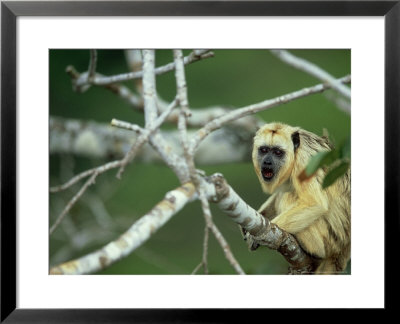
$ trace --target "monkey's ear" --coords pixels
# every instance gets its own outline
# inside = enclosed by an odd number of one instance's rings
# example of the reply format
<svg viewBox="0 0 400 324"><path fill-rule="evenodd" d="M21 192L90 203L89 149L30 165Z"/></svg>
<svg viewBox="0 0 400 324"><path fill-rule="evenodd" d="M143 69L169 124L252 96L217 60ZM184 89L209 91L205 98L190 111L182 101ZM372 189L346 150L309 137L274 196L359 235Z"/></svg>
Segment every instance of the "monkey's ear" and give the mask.
<svg viewBox="0 0 400 324"><path fill-rule="evenodd" d="M296 132L291 135L293 136L291 136L294 147L294 151L298 150L297 149L300 145L300 137L299 132L296 131Z"/></svg>

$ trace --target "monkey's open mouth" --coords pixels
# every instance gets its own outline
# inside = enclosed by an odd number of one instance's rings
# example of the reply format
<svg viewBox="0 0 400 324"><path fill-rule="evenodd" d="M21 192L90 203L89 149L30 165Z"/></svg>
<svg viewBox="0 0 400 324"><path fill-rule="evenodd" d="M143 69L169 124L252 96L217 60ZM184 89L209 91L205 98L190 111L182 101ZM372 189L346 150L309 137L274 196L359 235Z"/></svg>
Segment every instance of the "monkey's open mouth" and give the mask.
<svg viewBox="0 0 400 324"><path fill-rule="evenodd" d="M274 175L273 169L269 168L262 168L261 172L264 180L268 180L267 181L272 179Z"/></svg>

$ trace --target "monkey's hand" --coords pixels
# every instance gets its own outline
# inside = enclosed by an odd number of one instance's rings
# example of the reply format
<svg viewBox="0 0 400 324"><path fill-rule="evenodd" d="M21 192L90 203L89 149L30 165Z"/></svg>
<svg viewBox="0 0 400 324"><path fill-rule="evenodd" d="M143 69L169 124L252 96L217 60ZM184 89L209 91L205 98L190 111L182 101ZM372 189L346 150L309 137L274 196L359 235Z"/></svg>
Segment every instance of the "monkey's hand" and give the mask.
<svg viewBox="0 0 400 324"><path fill-rule="evenodd" d="M251 234L241 227L239 225L243 238L247 243L249 250L252 251L256 250L256 249L261 245L256 242Z"/></svg>

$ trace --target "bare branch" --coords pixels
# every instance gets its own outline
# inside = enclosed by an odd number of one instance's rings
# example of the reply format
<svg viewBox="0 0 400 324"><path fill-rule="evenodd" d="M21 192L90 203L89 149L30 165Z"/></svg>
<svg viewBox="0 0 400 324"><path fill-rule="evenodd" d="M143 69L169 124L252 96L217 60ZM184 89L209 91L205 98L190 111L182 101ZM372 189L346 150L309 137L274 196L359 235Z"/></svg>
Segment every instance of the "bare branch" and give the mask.
<svg viewBox="0 0 400 324"><path fill-rule="evenodd" d="M306 88L271 99L241 108L239 108L231 112L213 120L197 131L197 133L193 139L192 137L191 150L193 153L202 140L213 131L234 120L280 105L290 102L294 100L318 93L330 88L330 84L319 84L312 87ZM346 83L350 82L351 76L349 75L337 80L341 82Z"/></svg>
<svg viewBox="0 0 400 324"><path fill-rule="evenodd" d="M142 51L138 49L129 50L125 50L125 57L129 67L130 71L134 72L138 72L142 70L143 62L142 55ZM138 79L134 79L134 84L136 89L138 93L142 95L143 93L143 89L142 78L136 78Z"/></svg>
<svg viewBox="0 0 400 324"><path fill-rule="evenodd" d="M215 186L216 194L208 197L211 201L216 202L219 208L232 218L232 220L238 224L244 229L251 234L257 244L264 245L281 253L290 264L293 272L300 273L309 273L312 269L313 265L313 261L302 249L294 237L290 234L281 229L244 202L228 184L221 174L215 174L209 178L210 182Z"/></svg>
<svg viewBox="0 0 400 324"><path fill-rule="evenodd" d="M233 110L229 108L221 106L211 106L202 108L200 107L193 110L187 118L187 126L194 127L201 127L215 118L222 116ZM143 110L144 103L142 98L123 85L116 83L103 85L103 87L111 91L120 97L125 101L131 105L133 109ZM76 83L78 79L81 80L87 79L87 74L86 72L79 74L73 66L67 67L67 71L72 80L74 89L79 92L83 92L91 87L81 82ZM253 116L249 116L247 117L232 121L232 125L242 128L254 129L258 125L264 124L261 120ZM142 63L140 50L129 50L126 55L130 66L137 69ZM169 103L158 97L157 101L158 111L162 112L168 107ZM172 112L167 118L167 121L174 123L178 122L180 112L177 110ZM142 92L142 79L136 79L136 88L140 94ZM101 78L104 76L96 72L97 77Z"/></svg>
<svg viewBox="0 0 400 324"><path fill-rule="evenodd" d="M78 200L83 194L87 189L88 187L94 183L98 173L95 171L78 192L70 201L66 206L62 212L58 217L55 222L51 227L49 232L50 234L51 235L72 207Z"/></svg>
<svg viewBox="0 0 400 324"><path fill-rule="evenodd" d="M155 79L155 57L154 50L143 50L143 56L144 60L143 67L144 74L143 77L143 81L145 112L145 130L139 137L128 153L124 158L117 176L120 177L125 167L132 159L142 145L150 139L151 142L159 152L171 168L174 164L171 159L177 160L178 156L170 153L165 155L165 152L166 145L164 139L159 139L158 141L154 141L154 136L158 137L157 134L151 135L158 130L159 127L176 104L175 100L161 115L157 120L158 111L157 106ZM181 181L188 180L182 173L182 169L173 168L179 176Z"/></svg>
<svg viewBox="0 0 400 324"><path fill-rule="evenodd" d="M93 49L91 49L90 52L90 58L88 70L88 78L87 82L89 83L92 81L95 76L96 69L97 63L97 50Z"/></svg>
<svg viewBox="0 0 400 324"><path fill-rule="evenodd" d="M130 126L126 125L129 123L122 124L114 119L113 118L112 125L125 126L129 127L132 131L138 132L141 131L139 136L129 151L125 156L121 162L120 170L117 175L118 179L120 177L123 171L127 164L131 162L142 146L148 141L150 136L159 128L169 114L176 106L177 101L175 99L170 105L158 118L145 129L141 129L136 125L129 124Z"/></svg>
<svg viewBox="0 0 400 324"><path fill-rule="evenodd" d="M128 255L146 241L173 216L179 212L185 205L196 197L196 193L193 184L187 183L178 188L167 193L162 201L157 204L153 209L137 221L124 233L117 239L109 243L102 248L94 252L80 258L55 266L50 269L50 274L87 274L95 272L105 268Z"/></svg>
<svg viewBox="0 0 400 324"><path fill-rule="evenodd" d="M196 172L193 155L189 150L189 143L186 125L188 116L190 116L189 106L187 92L187 88L184 68L183 55L181 50L174 50L175 73L177 88L177 95L181 108L178 123L178 128L180 132L180 136L184 155L188 169L191 181L195 184L196 188L199 193L203 212L207 226L213 233L223 250L226 257L237 273L244 274L244 272L233 255L228 244L223 236L214 223L213 223L208 201L205 194L204 188L201 184L200 178ZM203 250L203 258L202 262L206 272L207 270L207 249ZM208 231L205 238L208 239ZM207 242L205 242L205 249L207 246Z"/></svg>
<svg viewBox="0 0 400 324"><path fill-rule="evenodd" d="M154 51L148 50L143 50L143 69L144 73L143 80L143 93L145 105L145 120L146 128L151 127L153 123L156 123L157 114L158 114L157 100L155 78L155 61ZM150 137L150 143L160 155L167 165L174 171L181 183L189 181L187 170L187 168L182 157L173 152L168 144L160 134L158 129Z"/></svg>
<svg viewBox="0 0 400 324"><path fill-rule="evenodd" d="M111 125L117 127L110 127L110 124L84 120L68 119L50 116L50 154L71 154L93 158L108 159L118 159L123 158L138 138L142 127L114 119ZM250 162L252 139L257 128L257 124L249 122L242 127L237 124L228 124L220 129L213 132L201 142L195 154L195 163L201 165L213 165L226 163L245 162ZM175 130L161 130L159 137L163 139L164 146L168 145L168 149L153 150L151 143L145 143L135 157L135 160L147 163L163 163L162 153L168 158L168 150L178 155L183 154L179 132ZM189 139L195 135L195 130L187 130ZM172 113L180 110L174 109Z"/></svg>
<svg viewBox="0 0 400 324"><path fill-rule="evenodd" d="M180 133L180 138L183 149L183 153L186 163L189 176L192 182L197 186L198 182L195 168L193 154L190 154L189 149L189 140L187 132L187 119L190 115L190 113L187 92L187 87L185 73L184 69L183 54L181 50L173 50L175 66L175 73L177 92L177 96L181 108L179 117L178 122L178 129Z"/></svg>
<svg viewBox="0 0 400 324"><path fill-rule="evenodd" d="M245 273L236 259L233 254L226 240L222 234L212 220L212 218L208 200L206 196L205 188L202 187L199 194L202 207L208 228L211 230L218 242L222 248L225 256L237 273L243 275Z"/></svg>
<svg viewBox="0 0 400 324"><path fill-rule="evenodd" d="M192 272L191 274L193 275L197 273L200 268L203 264L203 262L200 262L195 268Z"/></svg>
<svg viewBox="0 0 400 324"><path fill-rule="evenodd" d="M309 272L312 268L312 259L304 253L294 237L273 224L244 202L234 191L220 174L215 174L208 178L208 183L203 183L200 194L200 198L207 225L213 233L222 247L227 258L238 274L245 274L234 257L226 241L213 222L207 199L217 203L218 207L251 234L258 244L267 246L280 252L292 266L293 272L300 273ZM101 249L76 260L70 261L52 268L50 274L85 274L101 270L125 256L142 244L158 229L162 226L187 203L199 197L196 193L195 186L191 183L187 183L168 193L163 200L158 204L147 214L133 224L131 228L116 240L108 244Z"/></svg>
<svg viewBox="0 0 400 324"><path fill-rule="evenodd" d="M285 50L271 50L272 53L284 62L315 77L320 80L329 84L331 88L335 90L344 96L349 99L351 98L351 90L340 82L333 76L318 66L302 58L296 56Z"/></svg>
<svg viewBox="0 0 400 324"><path fill-rule="evenodd" d="M132 80L144 77L144 71L140 71L138 72L132 72L111 76L105 77L101 77L95 76L92 82L93 85L97 85L102 86L115 83ZM208 50L198 50L200 51L190 53L189 55L184 58L184 63L185 65L193 63L198 61L202 59L209 58L214 56L214 54ZM175 63L169 63L169 64L159 67L155 69L155 75L163 74L173 70L175 67ZM80 86L85 85L86 81L82 79L77 80L77 85Z"/></svg>
<svg viewBox="0 0 400 324"><path fill-rule="evenodd" d="M341 97L338 93L326 92L325 95L326 98L331 101L341 110L347 113L350 113L351 111L351 102L342 96Z"/></svg>
<svg viewBox="0 0 400 324"><path fill-rule="evenodd" d="M208 251L209 231L209 227L207 223L205 226L204 232L203 245L203 250L202 259L201 261L195 268L191 273L192 275L197 273L201 266L202 267L203 265L204 274L208 274L209 273L208 268Z"/></svg>
<svg viewBox="0 0 400 324"><path fill-rule="evenodd" d="M99 123L92 121L68 119L50 116L49 126L50 130L50 139L49 148L51 154L59 153L74 154L87 157L98 158L123 157L137 139L137 135L124 129L119 129L112 127L107 123ZM150 148L146 151L140 152L145 155L149 155ZM140 133L141 127L137 126L135 131Z"/></svg>
<svg viewBox="0 0 400 324"><path fill-rule="evenodd" d="M121 162L120 160L116 160L118 161L113 161L105 164L101 166L87 170L75 176L67 182L62 185L51 187L50 190L51 193L54 193L65 190L81 180L82 179L88 176L92 175L96 173L98 175L107 171L111 169L116 168L120 166Z"/></svg>
<svg viewBox="0 0 400 324"><path fill-rule="evenodd" d="M127 166L147 144L151 145L161 158L176 174L183 185L167 194L164 199L116 240L106 245L101 249L75 260L50 268L50 274L84 274L98 271L126 256L142 244L158 229L162 226L187 203L195 199L200 199L206 224L204 235L202 261L193 273L203 266L204 272L208 274L208 264L207 260L209 233L211 231L224 251L224 255L238 274L245 274L222 234L213 222L209 204L209 200L216 202L218 206L249 233L257 244L264 245L281 253L291 265L295 273L311 272L313 268L313 261L301 248L294 237L278 227L249 206L236 194L221 175L214 175L208 178L207 182L196 172L194 156L201 152L203 146L220 132L231 132L230 136L222 136L224 140L223 146L228 148L227 141L232 138L243 136L246 141L250 141L255 131L262 121L251 115L263 110L267 109L332 88L350 98L350 89L343 85L351 80L350 75L337 80L322 70L308 62L301 61L286 51L274 51L275 54L317 77L321 78L326 83L303 89L275 98L234 110L230 110L223 107L214 107L208 111L204 109L189 111L189 105L185 73L185 65L213 55L209 50L195 50L185 58L181 50L174 50L174 62L156 69L154 50L144 50L140 56L136 50L126 52L128 62L133 72L106 77L96 73L97 55L95 49L91 51L88 71L80 74L72 67L68 68L75 90L84 92L92 85L100 85L112 91L135 107L143 110L145 117L144 127L113 119L111 125L135 132L129 134L120 130L119 136L129 138L129 144L123 149L124 158L81 173L62 185L49 189L53 193L68 188L79 181L90 176L75 196L71 199L50 229L50 235L75 203L95 180L98 175L112 168L119 167L118 178ZM175 70L177 93L175 100L168 104L157 96L155 75ZM165 120L178 124L178 130L175 134L177 146L167 139L168 135L158 130ZM99 146L92 145L93 133L86 132L79 142L84 151L100 152ZM128 80L137 80L135 84L140 95L133 94L128 88L116 83ZM187 130L188 125L202 128L193 133ZM143 70L139 71L138 62L142 62L143 57ZM240 151L238 146L235 142L233 152ZM181 109L173 111L179 102ZM250 145L246 144L248 154Z"/></svg>
<svg viewBox="0 0 400 324"><path fill-rule="evenodd" d="M204 271L204 274L208 274L208 249L209 233L209 229L207 225L206 224L204 231L203 248L202 263Z"/></svg>
<svg viewBox="0 0 400 324"><path fill-rule="evenodd" d="M157 103L156 90L155 67L155 54L154 50L142 50L143 58L143 94L145 109L144 111L145 115L145 124L147 128L157 117L158 112Z"/></svg>
<svg viewBox="0 0 400 324"><path fill-rule="evenodd" d="M141 127L135 124L130 123L125 121L121 121L116 119L112 119L111 124L111 126L119 127L120 128L129 130L134 132L138 134L142 134L144 131L145 130Z"/></svg>

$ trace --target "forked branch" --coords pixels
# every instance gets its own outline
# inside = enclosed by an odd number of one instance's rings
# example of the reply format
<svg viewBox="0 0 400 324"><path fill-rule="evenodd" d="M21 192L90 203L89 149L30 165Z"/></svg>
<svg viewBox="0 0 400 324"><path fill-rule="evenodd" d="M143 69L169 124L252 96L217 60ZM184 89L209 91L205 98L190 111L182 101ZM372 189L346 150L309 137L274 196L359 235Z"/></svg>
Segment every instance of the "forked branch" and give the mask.
<svg viewBox="0 0 400 324"><path fill-rule="evenodd" d="M148 213L141 218L116 240L107 244L102 248L78 259L61 264L50 269L50 274L86 274L99 271L129 254L149 239L151 235L182 209L188 203L196 199L200 200L206 225L204 235L202 264L206 274L208 270L207 254L209 231L214 235L224 252L226 258L237 273L244 274L243 269L235 258L222 234L212 220L209 202L214 202L249 234L257 244L266 246L281 253L289 263L293 273L309 273L312 269L313 261L301 248L294 237L281 229L244 202L228 184L221 174L215 174L210 177L201 176L195 166L195 154L200 152L200 146L210 134L217 134L217 129L231 125L252 135L262 121L253 116L255 113L333 88L346 97L350 97L350 89L343 84L351 82L350 75L337 80L317 67L292 56L284 51L274 51L280 58L322 79L324 83L296 91L274 98L233 110L222 107L215 107L211 109L190 110L185 75L185 65L214 55L208 50L195 50L185 58L180 50L174 50L174 61L162 67L155 67L155 50L132 51L126 53L133 72L107 77L96 72L97 60L97 51L91 50L88 71L80 74L71 66L67 70L73 81L74 88L81 92L86 91L91 85L103 86L129 102L134 107L143 110L145 117L145 123L143 127L114 119L112 125L132 131L128 150L124 152L123 158L86 171L74 177L65 184L50 189L51 193L67 189L82 179L89 177L76 195L72 198L50 229L51 234L73 205L102 172L119 167L118 178L145 144L150 144L167 166L173 170L181 183L180 187L171 191ZM156 89L156 75L167 72L175 69L177 91L175 99L169 104L158 97ZM177 123L177 142L181 145L179 152L159 129L165 121ZM102 127L94 126L80 137L86 152L88 140L95 137L91 132L99 132L106 133ZM117 82L136 79L137 95ZM188 126L200 128L193 133L188 130ZM67 147L81 147L75 144ZM238 152L237 146L231 152ZM100 150L93 150L97 155ZM126 135L118 134L121 138Z"/></svg>
<svg viewBox="0 0 400 324"><path fill-rule="evenodd" d="M267 220L259 213L244 202L228 184L221 174L215 174L202 180L202 202L205 206L205 210L208 215L208 226L227 250L227 258L238 273L244 274L239 264L233 257L226 242L212 223L209 212L208 201L216 203L218 207L253 236L258 244L264 245L281 253L290 264L293 272L298 273L307 273L311 269L312 261L310 257L306 255L292 235L284 231ZM200 198L195 189L194 183L187 183L167 193L163 200L155 206L152 210L137 221L123 234L117 239L109 243L99 250L77 259L50 268L50 274L89 274L103 269L131 253L145 242L161 227L184 207L187 203Z"/></svg>

